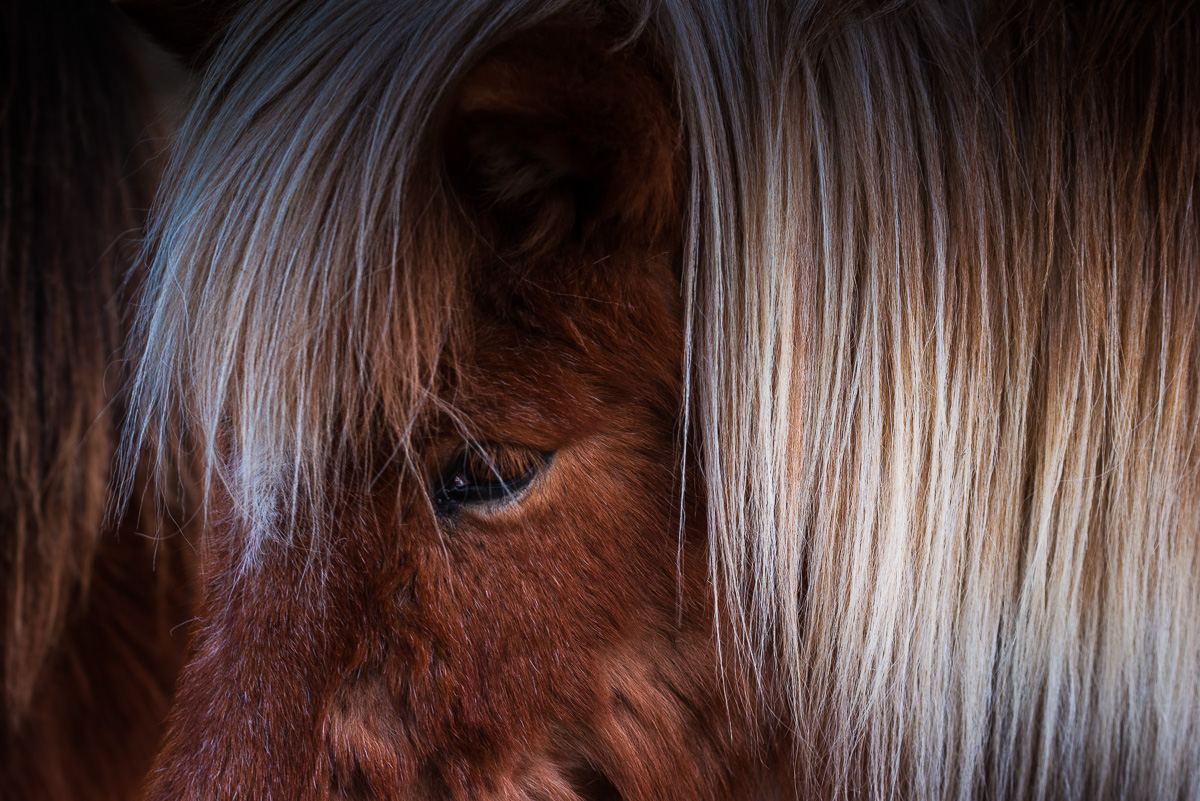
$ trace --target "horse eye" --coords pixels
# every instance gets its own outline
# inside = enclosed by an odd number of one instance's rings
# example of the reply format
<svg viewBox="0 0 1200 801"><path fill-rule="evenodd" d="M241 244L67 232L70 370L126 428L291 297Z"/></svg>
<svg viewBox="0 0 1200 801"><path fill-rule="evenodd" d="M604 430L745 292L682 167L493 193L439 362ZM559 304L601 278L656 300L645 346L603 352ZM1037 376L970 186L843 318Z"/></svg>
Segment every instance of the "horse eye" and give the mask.
<svg viewBox="0 0 1200 801"><path fill-rule="evenodd" d="M551 453L517 446L480 443L470 443L460 450L434 485L432 497L438 515L447 516L454 514L463 505L510 499L526 487L550 460Z"/></svg>

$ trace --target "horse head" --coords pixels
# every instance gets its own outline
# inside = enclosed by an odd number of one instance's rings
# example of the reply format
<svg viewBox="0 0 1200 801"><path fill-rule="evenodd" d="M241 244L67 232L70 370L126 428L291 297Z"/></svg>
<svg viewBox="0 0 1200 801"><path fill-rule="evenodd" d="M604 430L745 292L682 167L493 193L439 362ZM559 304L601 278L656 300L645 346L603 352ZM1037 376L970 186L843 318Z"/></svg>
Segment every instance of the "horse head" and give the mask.
<svg viewBox="0 0 1200 801"><path fill-rule="evenodd" d="M341 131L313 129L304 102L225 87L244 122L223 127L215 105L182 149L218 172L267 160L297 180L250 212L232 197L248 190L243 169L173 186L193 211L233 203L207 222L242 228L227 245L242 254L227 263L207 230L198 244L211 276L177 294L162 294L152 322L151 342L196 336L195 324L260 338L278 375L229 377L247 393L266 382L296 396L292 409L318 427L295 437L292 464L278 464L279 442L264 449L247 441L281 422L225 406L209 429L192 432L212 456L204 570L207 580L194 661L185 669L150 797L646 799L672 797L750 797L761 789L772 728L756 714L747 672L718 659L719 627L726 625L710 579L701 481L684 473L683 211L686 204L685 144L669 77L650 48L622 44L618 28L559 15L474 46L475 58L429 65L439 83L424 87L401 51L379 56L354 77L311 47L295 62L307 19L282 17L255 43L232 54L260 80L286 80L279 71L333 70L308 87L345 107ZM254 271L267 294L240 324L192 313L231 308L223 282ZM194 267L197 252L172 240L190 233L163 229L156 243L166 270ZM300 321L343 337L339 359L297 339ZM352 48L407 46L376 19ZM309 468L321 473L319 492L282 488ZM249 232L277 226L269 253ZM300 275L317 263L327 276L318 284ZM304 454L310 434L333 446ZM321 231L293 217L299 214L323 218ZM363 216L338 221L349 203ZM190 394L208 380L192 372Z"/></svg>

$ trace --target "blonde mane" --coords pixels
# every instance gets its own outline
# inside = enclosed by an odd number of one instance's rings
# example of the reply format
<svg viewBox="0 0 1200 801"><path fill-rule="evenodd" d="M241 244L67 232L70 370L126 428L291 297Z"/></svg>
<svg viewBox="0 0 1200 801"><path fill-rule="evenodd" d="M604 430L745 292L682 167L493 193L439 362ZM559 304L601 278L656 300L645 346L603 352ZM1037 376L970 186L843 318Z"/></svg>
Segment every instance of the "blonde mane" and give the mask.
<svg viewBox="0 0 1200 801"><path fill-rule="evenodd" d="M386 4L343 1L250 5L214 58L177 148L147 244L148 291L138 324L143 353L132 396L139 423L127 449L158 437L194 443L210 487L247 531L245 571L268 540L318 532L341 495L371 490L364 453L383 444L403 460L413 420L431 395L444 346L452 337L465 246L446 241L456 210L438 166L435 137L451 87L498 42L547 20L612 21L662 56L674 80L689 151L690 187L682 284L688 324L684 424L694 435L706 488L714 589L735 613L737 640L722 645L754 662L766 701L792 722L801 795L930 798L1196 797L1200 792L1200 232L1196 214L1200 153L1200 15L1191 4L1103 4L1083 15L1064 2L862 4L660 2L606 9L590 4L512 0Z"/></svg>

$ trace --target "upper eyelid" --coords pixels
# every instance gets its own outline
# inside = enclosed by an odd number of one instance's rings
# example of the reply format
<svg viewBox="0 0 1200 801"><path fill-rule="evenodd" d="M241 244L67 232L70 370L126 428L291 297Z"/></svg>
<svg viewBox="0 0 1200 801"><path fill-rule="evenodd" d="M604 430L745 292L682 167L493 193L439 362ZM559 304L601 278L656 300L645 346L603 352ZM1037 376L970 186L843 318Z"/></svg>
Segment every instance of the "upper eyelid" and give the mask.
<svg viewBox="0 0 1200 801"><path fill-rule="evenodd" d="M490 472L500 481L504 481L506 476L517 472L519 477L539 468L547 461L547 453L510 445L494 445L490 443L471 443L464 448L460 455L455 457L454 463L462 463L473 456L479 459L479 466Z"/></svg>

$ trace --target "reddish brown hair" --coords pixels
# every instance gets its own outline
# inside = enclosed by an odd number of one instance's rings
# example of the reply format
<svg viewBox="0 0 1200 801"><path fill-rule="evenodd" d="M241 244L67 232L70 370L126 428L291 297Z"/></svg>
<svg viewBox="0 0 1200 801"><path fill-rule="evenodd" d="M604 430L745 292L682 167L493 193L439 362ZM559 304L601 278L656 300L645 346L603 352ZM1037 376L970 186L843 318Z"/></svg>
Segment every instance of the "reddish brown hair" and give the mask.
<svg viewBox="0 0 1200 801"><path fill-rule="evenodd" d="M4 460L0 494L0 797L8 799L127 799L137 791L152 758L186 641L185 632L171 630L188 616L188 561L177 540L156 542L145 534L177 532L180 507L158 503L163 498L139 477L126 500L113 496L112 464L125 412L118 393L123 381L127 309L138 280L128 274L157 178L156 147L146 97L120 16L105 2L72 3L68 13L49 3L16 1L2 11L5 47L0 134L0 186L5 191L0 233L0 448Z"/></svg>

